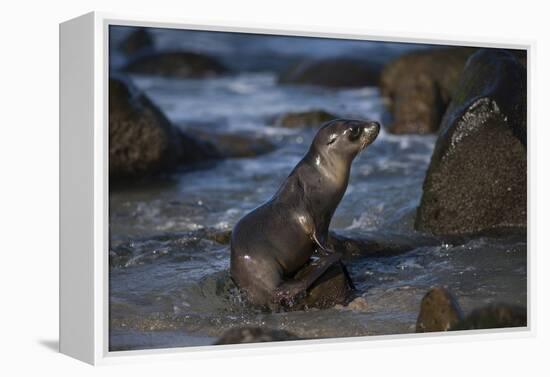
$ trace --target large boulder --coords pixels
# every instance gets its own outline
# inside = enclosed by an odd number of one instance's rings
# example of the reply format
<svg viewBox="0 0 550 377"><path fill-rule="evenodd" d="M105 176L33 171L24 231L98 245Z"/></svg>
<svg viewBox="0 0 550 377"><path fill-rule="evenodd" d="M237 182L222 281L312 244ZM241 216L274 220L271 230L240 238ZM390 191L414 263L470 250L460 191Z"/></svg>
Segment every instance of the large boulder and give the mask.
<svg viewBox="0 0 550 377"><path fill-rule="evenodd" d="M162 76L172 78L205 78L218 76L227 72L227 68L223 64L213 57L198 53L182 51L167 51L163 52L140 54L130 61L122 70L128 73Z"/></svg>
<svg viewBox="0 0 550 377"><path fill-rule="evenodd" d="M322 60L308 60L301 62L284 72L279 78L279 82L285 84L303 84L337 88L342 87L353 87L376 86L379 80L381 68L378 64L364 60L339 58L333 58Z"/></svg>
<svg viewBox="0 0 550 377"><path fill-rule="evenodd" d="M155 174L174 168L178 164L195 162L210 158L217 157L217 153L212 146L183 133L173 126L167 118L147 96L132 85L130 81L121 77L110 77L109 82L109 175L111 180L133 179Z"/></svg>
<svg viewBox="0 0 550 377"><path fill-rule="evenodd" d="M390 132L399 134L408 133L423 134L437 132L441 119L457 85L467 59L476 50L471 48L456 47L458 48L441 48L417 51L406 54L399 57L385 66L381 75L380 84L381 93L386 99L393 117L393 121L389 128Z"/></svg>
<svg viewBox="0 0 550 377"><path fill-rule="evenodd" d="M470 58L451 103L442 121L439 135L424 183L422 199L417 211L415 226L417 230L440 235L467 234L512 227L525 227L527 222L527 147L526 106L526 69L513 55L505 51L493 49L485 49L479 51Z"/></svg>

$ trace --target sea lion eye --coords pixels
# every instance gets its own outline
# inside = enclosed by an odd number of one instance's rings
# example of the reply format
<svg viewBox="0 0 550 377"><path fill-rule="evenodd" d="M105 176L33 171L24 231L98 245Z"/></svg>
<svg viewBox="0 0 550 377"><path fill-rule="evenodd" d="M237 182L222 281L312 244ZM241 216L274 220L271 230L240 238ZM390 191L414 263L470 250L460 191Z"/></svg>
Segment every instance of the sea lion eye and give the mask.
<svg viewBox="0 0 550 377"><path fill-rule="evenodd" d="M337 138L337 135L335 134L331 134L329 137L329 139L327 143L327 145L329 145L335 142Z"/></svg>
<svg viewBox="0 0 550 377"><path fill-rule="evenodd" d="M361 128L357 126L356 126L349 128L349 139L350 141L354 141L358 139L361 133Z"/></svg>

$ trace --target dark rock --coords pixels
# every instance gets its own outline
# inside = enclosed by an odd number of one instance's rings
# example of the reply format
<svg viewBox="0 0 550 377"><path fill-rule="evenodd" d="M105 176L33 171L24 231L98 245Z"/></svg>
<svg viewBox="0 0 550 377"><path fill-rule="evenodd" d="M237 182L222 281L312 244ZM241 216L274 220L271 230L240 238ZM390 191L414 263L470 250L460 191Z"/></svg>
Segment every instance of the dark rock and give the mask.
<svg viewBox="0 0 550 377"><path fill-rule="evenodd" d="M279 127L292 128L318 127L325 123L338 118L338 117L334 115L323 110L309 110L311 111L297 112L290 112L282 115L275 119L274 125Z"/></svg>
<svg viewBox="0 0 550 377"><path fill-rule="evenodd" d="M385 234L369 237L350 237L330 231L327 243L330 249L334 250L342 254L345 260L357 257L388 257L402 254L422 246L434 246L440 244L440 240L433 238L419 235L414 238L406 237L401 235ZM205 238L212 240L221 244L229 244L231 235L231 230L220 230L212 228L206 228L206 233ZM467 241L456 241L458 243Z"/></svg>
<svg viewBox="0 0 550 377"><path fill-rule="evenodd" d="M422 246L434 246L440 244L440 240L429 237L425 237L420 235L414 238L405 237L401 235L385 234L369 237L350 237L330 231L327 243L329 248L343 254L344 259L350 259L356 257L376 257L393 256L402 254ZM221 230L213 228L206 228L200 232L206 232L203 237L222 244L229 244L231 235L231 230Z"/></svg>
<svg viewBox="0 0 550 377"><path fill-rule="evenodd" d="M150 75L155 75L173 78L198 78L215 77L227 72L226 67L215 58L200 53L177 51L179 52L170 52L148 53L137 56L124 67L123 71L130 73Z"/></svg>
<svg viewBox="0 0 550 377"><path fill-rule="evenodd" d="M154 42L153 38L151 34L147 28L136 28L118 45L118 49L122 52L127 55L131 55L153 49L154 47Z"/></svg>
<svg viewBox="0 0 550 377"><path fill-rule="evenodd" d="M227 331L214 343L215 345L251 343L264 342L284 341L291 340L299 340L300 338L290 332L283 330L268 329L257 327L242 327L240 328L233 328Z"/></svg>
<svg viewBox="0 0 550 377"><path fill-rule="evenodd" d="M301 300L290 308L290 310L301 310L311 308L325 309L334 307L336 305L345 305L349 303L353 292L353 287L343 264L339 263L329 268L314 284L308 291L306 297ZM308 266L306 266L295 275L295 279L299 279L301 275L307 272Z"/></svg>
<svg viewBox="0 0 550 377"><path fill-rule="evenodd" d="M447 331L457 324L462 318L462 312L458 303L449 291L443 288L438 287L432 289L423 297L419 315L417 319L416 328L416 333L430 332Z"/></svg>
<svg viewBox="0 0 550 377"><path fill-rule="evenodd" d="M369 234L359 237L356 236L352 237L336 233L331 230L327 242L329 248L342 254L345 259L350 259L360 257L388 257L402 254L421 246L436 245L440 242L433 238L420 236L413 238L400 235L388 234Z"/></svg>
<svg viewBox="0 0 550 377"><path fill-rule="evenodd" d="M206 140L194 137L176 128L175 129L178 135L179 153L178 164L189 164L206 160L223 158L223 155L221 155L215 145Z"/></svg>
<svg viewBox="0 0 550 377"><path fill-rule="evenodd" d="M230 242L231 234L231 230L223 230L215 229L209 228L211 229L207 229L205 238L216 242L223 245L228 245Z"/></svg>
<svg viewBox="0 0 550 377"><path fill-rule="evenodd" d="M458 48L444 48L425 50L408 53L396 59L385 67L381 75L380 86L382 95L388 100L389 108L393 115L393 122L389 128L390 132L402 134L407 133L416 133L421 134L437 132L441 119L456 87L465 64L469 56L476 51L474 48Z"/></svg>
<svg viewBox="0 0 550 377"><path fill-rule="evenodd" d="M215 146L216 151L221 157L228 158L234 158L253 157L268 153L275 149L275 145L265 138L266 137L232 133L223 133L209 132L192 128L187 131L199 139Z"/></svg>
<svg viewBox="0 0 550 377"><path fill-rule="evenodd" d="M418 209L415 224L417 230L443 235L476 233L491 229L511 227L526 227L527 220L526 69L507 51L488 49L479 51L470 58L461 77L459 85L442 121L441 128L424 183L422 199Z"/></svg>
<svg viewBox="0 0 550 377"><path fill-rule="evenodd" d="M171 169L180 164L200 161L204 159L212 158L216 156L212 146L194 139L175 128L166 117L148 97L139 91L127 80L123 78L110 78L109 83L109 176L111 180L128 179L133 179L155 174Z"/></svg>
<svg viewBox="0 0 550 377"><path fill-rule="evenodd" d="M417 333L425 332L466 330L517 327L523 327L527 326L527 311L525 307L501 303L495 303L473 310L471 313L464 317L461 309L457 301L449 291L439 287L431 289L422 300L420 312L417 320L416 329Z"/></svg>
<svg viewBox="0 0 550 377"><path fill-rule="evenodd" d="M450 330L461 330L484 329L498 328L521 327L527 327L527 311L525 307L500 303L496 303L474 310L464 319L454 325Z"/></svg>
<svg viewBox="0 0 550 377"><path fill-rule="evenodd" d="M310 60L304 61L292 67L280 76L279 82L285 84L299 84L314 85L328 87L353 87L376 86L380 76L381 67L376 63L366 61L357 59L351 59L333 58L335 59L317 60L312 61Z"/></svg>

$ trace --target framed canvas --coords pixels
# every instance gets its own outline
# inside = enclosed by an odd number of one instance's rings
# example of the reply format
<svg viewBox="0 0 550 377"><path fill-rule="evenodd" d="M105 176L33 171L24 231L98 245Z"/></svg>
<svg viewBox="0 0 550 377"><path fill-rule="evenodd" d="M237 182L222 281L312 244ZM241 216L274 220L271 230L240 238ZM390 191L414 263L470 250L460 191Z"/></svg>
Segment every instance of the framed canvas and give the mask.
<svg viewBox="0 0 550 377"><path fill-rule="evenodd" d="M91 13L60 24L60 351L92 364L147 358L203 356L326 347L373 346L386 342L426 342L528 335L532 333L528 184L529 101L532 42L490 40L438 40L418 35L368 35L346 30L291 30L245 25L197 25L176 21Z"/></svg>

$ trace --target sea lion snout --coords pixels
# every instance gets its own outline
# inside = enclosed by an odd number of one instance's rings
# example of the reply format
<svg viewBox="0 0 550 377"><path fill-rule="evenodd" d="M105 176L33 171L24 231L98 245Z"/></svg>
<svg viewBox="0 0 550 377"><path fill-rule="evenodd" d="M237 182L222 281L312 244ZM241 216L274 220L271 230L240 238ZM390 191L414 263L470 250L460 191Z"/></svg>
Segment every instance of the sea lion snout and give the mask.
<svg viewBox="0 0 550 377"><path fill-rule="evenodd" d="M371 144L377 137L380 131L380 123L373 121L351 120L346 123L347 127L349 127L349 137L350 141L360 141L360 150L363 150L367 146Z"/></svg>
<svg viewBox="0 0 550 377"><path fill-rule="evenodd" d="M363 129L363 140L364 146L366 146L372 143L377 137L380 131L380 125L378 122L372 121L368 121L370 122L364 122L362 129Z"/></svg>

